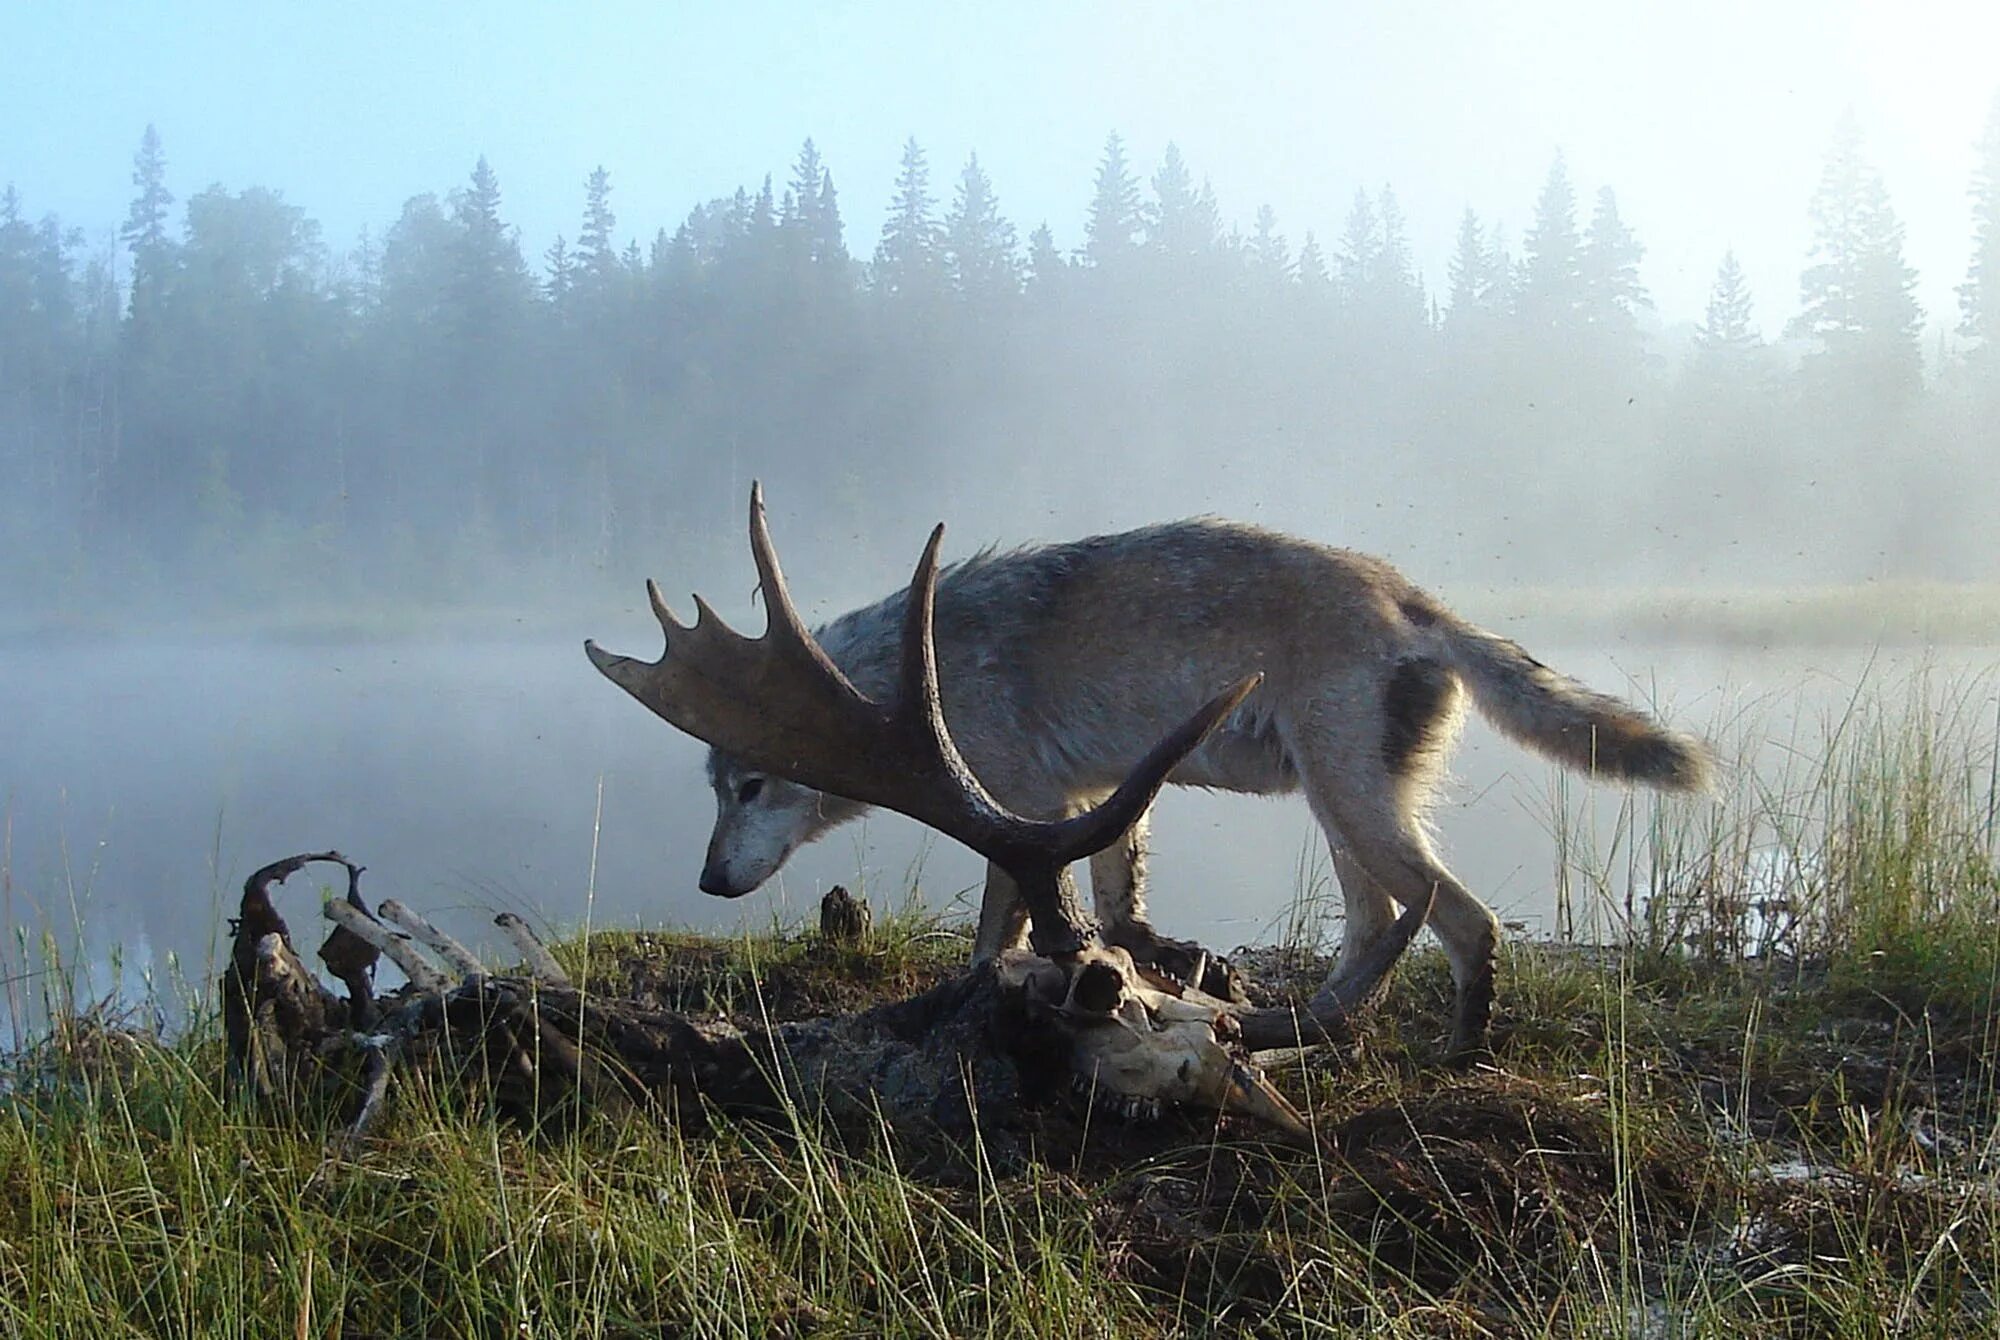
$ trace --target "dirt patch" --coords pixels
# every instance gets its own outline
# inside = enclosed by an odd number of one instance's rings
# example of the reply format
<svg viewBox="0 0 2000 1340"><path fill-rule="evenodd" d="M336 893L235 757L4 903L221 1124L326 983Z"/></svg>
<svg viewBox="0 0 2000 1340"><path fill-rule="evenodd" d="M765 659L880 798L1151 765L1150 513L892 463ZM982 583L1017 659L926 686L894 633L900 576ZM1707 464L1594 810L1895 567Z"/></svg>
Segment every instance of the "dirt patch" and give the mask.
<svg viewBox="0 0 2000 1340"><path fill-rule="evenodd" d="M1547 1299L1589 1284L1562 1273L1595 1243L1607 1257L1683 1241L1697 1218L1699 1161L1676 1141L1653 1139L1642 1149L1614 1123L1605 1104L1576 1097L1551 1084L1486 1074L1377 1102L1330 1125L1322 1152L1268 1145L1212 1143L1157 1153L1134 1170L1110 1174L1096 1189L1100 1235L1136 1282L1189 1299L1211 1313L1315 1293L1331 1312L1367 1305L1349 1294L1361 1282L1341 1277L1301 1245L1343 1240L1363 1245L1378 1276L1366 1287L1408 1290L1412 1299L1463 1296L1470 1310L1461 1318L1439 1314L1440 1335L1473 1325L1481 1300Z"/></svg>

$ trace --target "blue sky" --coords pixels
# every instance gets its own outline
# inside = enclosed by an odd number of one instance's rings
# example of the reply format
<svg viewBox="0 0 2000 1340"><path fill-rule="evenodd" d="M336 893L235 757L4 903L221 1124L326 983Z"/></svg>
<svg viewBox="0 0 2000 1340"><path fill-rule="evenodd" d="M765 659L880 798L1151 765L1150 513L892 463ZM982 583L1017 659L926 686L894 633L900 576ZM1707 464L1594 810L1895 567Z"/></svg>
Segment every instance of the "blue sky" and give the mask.
<svg viewBox="0 0 2000 1340"><path fill-rule="evenodd" d="M1806 203L1836 118L1852 105L1905 223L1931 317L1951 315L1967 252L1970 149L2000 76L2000 4L1915 3L1451 4L852 4L695 5L63 3L5 0L0 112L0 179L16 184L33 214L53 211L103 240L127 208L131 156L146 122L159 126L180 200L209 184L274 186L318 219L336 249L389 224L407 196L458 186L481 152L492 161L531 260L560 232L574 236L589 170L608 167L621 234L649 236L697 202L787 171L803 137L814 136L836 177L854 251L871 251L905 136L926 146L941 199L968 152L976 149L1022 234L1046 218L1064 247L1077 244L1091 177L1107 131L1121 131L1142 174L1172 139L1244 229L1266 201L1295 246L1309 227L1331 244L1356 189L1393 183L1411 221L1420 266L1435 287L1466 204L1519 238L1553 154L1563 149L1583 200L1608 183L1650 251L1643 274L1669 318L1696 317L1722 249L1735 246L1749 270L1767 333L1791 313L1808 234Z"/></svg>

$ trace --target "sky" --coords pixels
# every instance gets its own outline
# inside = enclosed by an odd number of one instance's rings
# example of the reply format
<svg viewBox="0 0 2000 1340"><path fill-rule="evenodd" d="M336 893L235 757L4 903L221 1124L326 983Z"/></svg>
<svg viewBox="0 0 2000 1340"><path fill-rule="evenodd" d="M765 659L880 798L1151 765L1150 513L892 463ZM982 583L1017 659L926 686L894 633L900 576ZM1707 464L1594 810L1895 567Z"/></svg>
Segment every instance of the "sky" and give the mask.
<svg viewBox="0 0 2000 1340"><path fill-rule="evenodd" d="M803 138L813 136L836 179L853 252L872 252L905 138L925 146L939 199L975 150L1022 235L1045 219L1063 248L1078 246L1092 177L1109 131L1122 133L1135 169L1148 177L1171 140L1244 232L1266 202L1295 248L1309 229L1331 251L1357 189L1392 184L1409 218L1417 263L1437 291L1465 207L1503 226L1516 249L1554 155L1564 153L1584 211L1603 184L1649 251L1641 272L1666 320L1697 320L1724 249L1736 248L1770 335L1793 313L1810 231L1806 208L1837 119L1851 107L1905 225L1926 313L1951 325L1969 248L1972 148L2000 81L2000 4L1936 0L1685 0L1681 4L1519 3L1012 4L976 7L930 3L532 4L236 4L191 0L141 4L0 0L7 72L0 80L0 180L17 186L31 215L53 212L103 245L129 206L131 158L147 122L158 126L179 201L208 185L275 187L315 218L337 251L390 225L408 196L460 186L479 154L490 159L531 262L561 233L574 239L590 170L609 169L621 240L675 225L692 205L773 176L781 189Z"/></svg>

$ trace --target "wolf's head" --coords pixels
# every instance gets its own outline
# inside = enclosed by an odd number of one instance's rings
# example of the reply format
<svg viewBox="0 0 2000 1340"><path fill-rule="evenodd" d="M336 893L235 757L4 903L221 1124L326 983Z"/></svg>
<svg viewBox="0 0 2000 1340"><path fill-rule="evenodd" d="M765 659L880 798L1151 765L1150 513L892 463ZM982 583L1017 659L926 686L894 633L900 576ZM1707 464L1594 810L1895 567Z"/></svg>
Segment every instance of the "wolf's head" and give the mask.
<svg viewBox="0 0 2000 1340"><path fill-rule="evenodd" d="M717 803L717 814L699 884L704 893L734 899L755 890L779 870L795 849L866 811L867 806L826 794L750 768L729 754L711 748L706 765Z"/></svg>

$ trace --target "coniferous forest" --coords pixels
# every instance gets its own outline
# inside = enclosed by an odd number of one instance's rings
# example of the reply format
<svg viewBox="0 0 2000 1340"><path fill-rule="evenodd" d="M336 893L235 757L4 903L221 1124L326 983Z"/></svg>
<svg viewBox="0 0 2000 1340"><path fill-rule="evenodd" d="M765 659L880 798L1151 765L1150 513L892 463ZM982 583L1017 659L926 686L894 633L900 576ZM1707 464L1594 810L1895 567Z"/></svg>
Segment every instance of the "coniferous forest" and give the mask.
<svg viewBox="0 0 2000 1340"><path fill-rule="evenodd" d="M835 173L807 139L793 164L665 225L620 217L612 174L587 175L573 235L525 256L496 166L485 161L344 249L277 189L176 183L169 146L149 126L133 157L131 209L116 231L45 216L10 186L0 201L0 540L8 602L43 608L104 592L226 608L310 589L318 598L425 601L463 597L496 580L543 593L630 583L642 574L740 565L742 499L753 475L815 524L786 548L874 588L907 563L930 520L949 518L971 542L1071 534L1201 509L1246 514L1331 540L1528 582L1785 583L1988 575L2000 482L2000 102L1968 188L1968 255L1956 313L1920 311L1894 204L1851 118L1834 132L1808 210L1815 239L1794 295L1753 295L1791 318L1760 331L1737 256L1719 255L1705 313L1658 313L1641 279L1646 221L1623 215L1613 184L1576 182L1558 154L1518 235L1469 206L1446 273L1420 277L1393 184L1359 190L1338 228L1290 233L1266 206L1245 230L1176 149L1139 165L1114 133L1104 145L1078 246L1058 246L1048 221L1012 220L976 155L949 169L909 141L878 239L844 229Z"/></svg>

